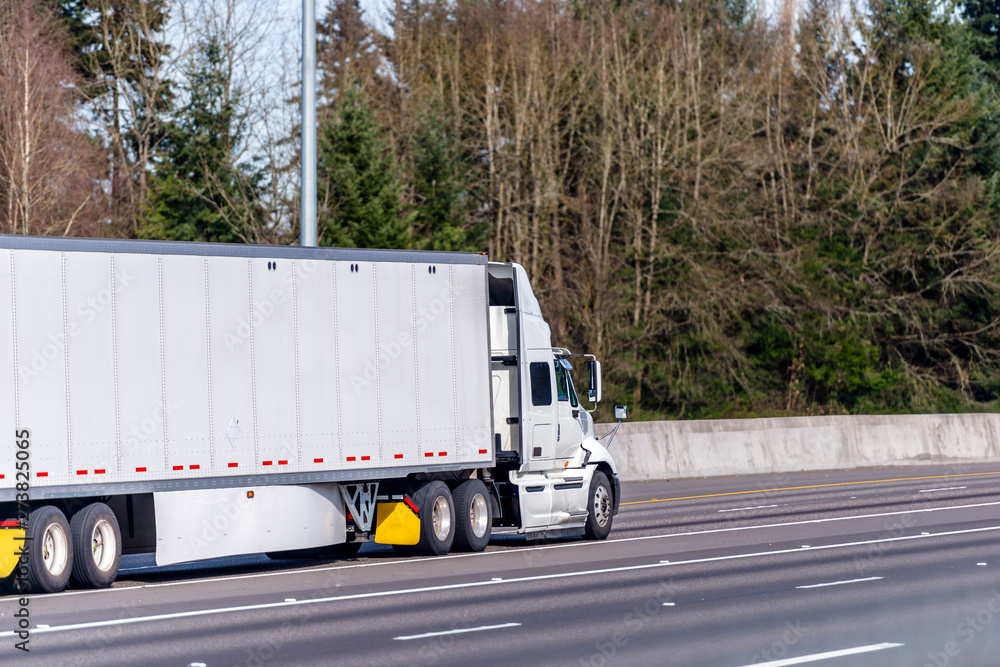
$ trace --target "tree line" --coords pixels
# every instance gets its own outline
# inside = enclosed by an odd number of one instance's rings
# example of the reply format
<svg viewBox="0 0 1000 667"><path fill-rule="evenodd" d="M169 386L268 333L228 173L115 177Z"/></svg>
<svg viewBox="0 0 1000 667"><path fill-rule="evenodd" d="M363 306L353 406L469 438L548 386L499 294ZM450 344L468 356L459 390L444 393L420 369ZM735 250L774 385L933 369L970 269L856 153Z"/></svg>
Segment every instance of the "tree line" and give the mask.
<svg viewBox="0 0 1000 667"><path fill-rule="evenodd" d="M992 410L1000 409L1000 224L1000 6L993 0L782 1L765 7L743 0L397 0L379 16L367 16L356 0L332 0L317 21L320 245L478 251L526 266L557 343L605 359L611 399L629 403L640 418L695 418L761 415ZM283 25L291 46L299 26L280 22L264 0L0 0L0 228L5 233L293 244L298 236L298 61L294 51L274 47Z"/></svg>

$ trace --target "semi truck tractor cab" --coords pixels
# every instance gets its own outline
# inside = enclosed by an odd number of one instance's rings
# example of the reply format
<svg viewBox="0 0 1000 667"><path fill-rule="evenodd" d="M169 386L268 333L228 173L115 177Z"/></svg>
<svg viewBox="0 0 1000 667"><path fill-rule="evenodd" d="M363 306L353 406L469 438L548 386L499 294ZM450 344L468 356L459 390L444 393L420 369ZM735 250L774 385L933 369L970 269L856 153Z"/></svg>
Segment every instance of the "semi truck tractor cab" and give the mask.
<svg viewBox="0 0 1000 667"><path fill-rule="evenodd" d="M552 346L550 328L544 319L523 267L515 263L490 263L489 268L489 293L492 385L497 465L495 480L501 505L499 525L515 526L530 538L584 535L595 540L607 537L620 502L620 486L615 462L596 434L592 414L601 398L601 364L595 357ZM582 393L578 392L573 369L580 368L586 378Z"/></svg>

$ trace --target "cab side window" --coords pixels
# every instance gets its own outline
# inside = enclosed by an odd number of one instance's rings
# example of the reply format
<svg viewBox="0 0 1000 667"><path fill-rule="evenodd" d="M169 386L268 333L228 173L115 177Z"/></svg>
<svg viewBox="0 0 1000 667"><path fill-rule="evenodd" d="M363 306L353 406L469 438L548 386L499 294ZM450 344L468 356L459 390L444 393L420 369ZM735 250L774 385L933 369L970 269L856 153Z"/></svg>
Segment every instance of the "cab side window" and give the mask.
<svg viewBox="0 0 1000 667"><path fill-rule="evenodd" d="M564 359L555 360L557 396L559 401L569 401L573 409L579 406L578 398L572 380L570 372L571 368L568 361Z"/></svg>
<svg viewBox="0 0 1000 667"><path fill-rule="evenodd" d="M579 403L577 394L574 386L572 380L572 378L568 371L567 371L566 375L569 388L570 403L573 408L579 407Z"/></svg>
<svg viewBox="0 0 1000 667"><path fill-rule="evenodd" d="M532 362L529 366L529 371L531 390L532 405L537 406L542 406L551 405L552 401L551 380L551 375L548 362Z"/></svg>
<svg viewBox="0 0 1000 667"><path fill-rule="evenodd" d="M562 364L561 360L556 360L555 365L555 371L557 395L559 401L569 401L569 391L566 371Z"/></svg>

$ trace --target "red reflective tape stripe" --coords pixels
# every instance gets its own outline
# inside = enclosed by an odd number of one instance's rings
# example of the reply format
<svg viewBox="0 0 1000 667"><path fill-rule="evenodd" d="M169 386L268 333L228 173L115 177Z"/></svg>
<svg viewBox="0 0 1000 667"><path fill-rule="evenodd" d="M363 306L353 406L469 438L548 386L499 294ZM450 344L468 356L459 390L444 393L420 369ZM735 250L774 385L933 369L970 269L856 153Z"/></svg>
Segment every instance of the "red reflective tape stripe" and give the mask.
<svg viewBox="0 0 1000 667"><path fill-rule="evenodd" d="M45 472L39 472L35 474L38 477L47 477L49 473Z"/></svg>
<svg viewBox="0 0 1000 667"><path fill-rule="evenodd" d="M480 449L479 452L479 454L487 454L488 450L484 449Z"/></svg>
<svg viewBox="0 0 1000 667"><path fill-rule="evenodd" d="M324 458L315 458L314 461L314 463L323 463Z"/></svg>
<svg viewBox="0 0 1000 667"><path fill-rule="evenodd" d="M356 461L356 457L350 456L345 459L349 462L351 462Z"/></svg>
<svg viewBox="0 0 1000 667"><path fill-rule="evenodd" d="M403 454L397 454L393 457L396 459L401 459L403 458Z"/></svg>
<svg viewBox="0 0 1000 667"><path fill-rule="evenodd" d="M440 452L439 451L438 456L447 456L447 452Z"/></svg>
<svg viewBox="0 0 1000 667"><path fill-rule="evenodd" d="M361 459L363 461L368 461L370 460L370 456L362 456Z"/></svg>
<svg viewBox="0 0 1000 667"><path fill-rule="evenodd" d="M76 473L78 475L85 475L87 474L87 470L77 470Z"/></svg>
<svg viewBox="0 0 1000 667"><path fill-rule="evenodd" d="M96 469L95 472L95 474L106 474L106 469Z"/></svg>
<svg viewBox="0 0 1000 667"><path fill-rule="evenodd" d="M200 464L189 465L189 469L193 470L197 470L200 469Z"/></svg>
<svg viewBox="0 0 1000 667"><path fill-rule="evenodd" d="M265 466L270 466L272 465L272 461L264 461L261 463Z"/></svg>
<svg viewBox="0 0 1000 667"><path fill-rule="evenodd" d="M183 465L174 465L172 469L175 471L183 470Z"/></svg>
<svg viewBox="0 0 1000 667"><path fill-rule="evenodd" d="M432 452L426 452L425 455L425 457L433 457L434 455L434 453Z"/></svg>
<svg viewBox="0 0 1000 667"><path fill-rule="evenodd" d="M0 522L0 528L20 528L20 523L16 520L5 520Z"/></svg>
<svg viewBox="0 0 1000 667"><path fill-rule="evenodd" d="M146 472L148 468L144 467L137 467L136 470L136 472Z"/></svg>
<svg viewBox="0 0 1000 667"><path fill-rule="evenodd" d="M239 465L235 462L230 462L229 464L228 462L228 467L233 468L237 467Z"/></svg>
<svg viewBox="0 0 1000 667"><path fill-rule="evenodd" d="M279 460L278 463L280 465L287 465L289 461L285 460Z"/></svg>
<svg viewBox="0 0 1000 667"><path fill-rule="evenodd" d="M408 496L404 496L404 502L414 513L419 515L419 509L415 505Z"/></svg>
<svg viewBox="0 0 1000 667"><path fill-rule="evenodd" d="M0 479L4 479L5 475L4 474L0 474Z"/></svg>

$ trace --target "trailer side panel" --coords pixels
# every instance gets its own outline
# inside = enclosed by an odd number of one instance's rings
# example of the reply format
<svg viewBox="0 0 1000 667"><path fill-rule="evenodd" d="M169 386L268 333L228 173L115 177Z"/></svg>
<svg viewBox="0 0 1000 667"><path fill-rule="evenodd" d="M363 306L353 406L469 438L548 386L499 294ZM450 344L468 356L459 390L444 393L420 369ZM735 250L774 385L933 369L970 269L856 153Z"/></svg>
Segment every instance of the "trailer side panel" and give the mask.
<svg viewBox="0 0 1000 667"><path fill-rule="evenodd" d="M22 247L26 240L0 236L0 270L0 311L6 320L0 328L0 424L30 430L33 498L352 480L485 466L492 464L488 330L485 257L465 255L336 250L328 254L277 249L270 260L261 248L198 255L185 245L38 241L43 250ZM12 458L0 463L0 500L13 500Z"/></svg>

